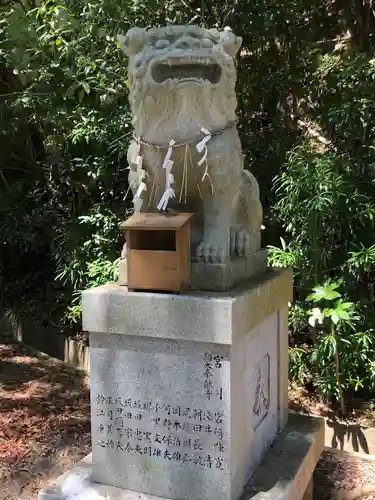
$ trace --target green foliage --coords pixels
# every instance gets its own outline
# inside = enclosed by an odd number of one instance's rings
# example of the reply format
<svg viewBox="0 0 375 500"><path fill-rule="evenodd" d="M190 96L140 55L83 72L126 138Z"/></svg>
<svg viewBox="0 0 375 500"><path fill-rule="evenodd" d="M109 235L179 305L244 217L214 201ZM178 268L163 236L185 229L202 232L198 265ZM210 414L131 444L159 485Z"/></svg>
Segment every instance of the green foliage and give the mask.
<svg viewBox="0 0 375 500"><path fill-rule="evenodd" d="M372 230L375 211L374 199L367 186L353 182L353 172L348 158L335 152L315 151L305 143L293 149L288 155L284 171L274 179L276 199L275 212L286 223L287 241L282 253L271 252L272 258L284 263L286 259L292 255L299 286L310 287L321 279L326 279L336 272L343 277L351 272L353 264L348 261L358 242L358 236L368 241ZM306 268L312 269L310 273L305 272Z"/></svg>
<svg viewBox="0 0 375 500"><path fill-rule="evenodd" d="M304 330L306 328L308 316L308 311L306 310L305 303L303 302L294 301L290 306L289 311L289 325L290 331L292 335L301 334Z"/></svg>
<svg viewBox="0 0 375 500"><path fill-rule="evenodd" d="M336 399L340 401L342 413L345 413L345 394L368 391L375 389L375 364L373 360L373 355L375 344L375 338L373 330L357 331L356 326L361 324L362 318L358 313L356 305L352 302L347 300L340 291L340 283L334 282L327 282L322 285L315 286L312 292L307 298L307 305L311 305L307 311L310 328L317 328L315 343L303 347L293 346L290 350L290 378L301 383L312 382L317 392L321 394L328 399Z"/></svg>
<svg viewBox="0 0 375 500"><path fill-rule="evenodd" d="M16 289L22 289L24 298L31 298L37 275L34 264L40 261L41 273L48 275L41 287L55 281L53 293L63 310L68 305L68 320L77 320L77 313L73 319L72 312L77 303L77 292L87 287L113 280L120 246L117 223L125 214L129 202L123 199L128 186L125 173L128 138L130 131L130 116L127 98L127 78L124 58L115 41L115 34L125 27L120 15L122 5L111 6L101 2L97 5L89 4L59 5L48 1L37 7L31 4L11 2L5 7L0 28L0 68L13 76L1 110L3 126L0 139L9 144L12 155L1 163L1 171L3 180L0 213L0 223L4 245L0 249L6 295L17 300ZM15 253L23 252L30 264L33 288L24 286L24 279L16 280L17 288L7 274L9 264ZM19 128L31 123L42 137L38 148L30 135L25 140L32 145L23 156L19 148ZM20 156L18 163L14 161L14 151ZM38 191L33 187L36 178L39 184ZM119 15L114 23L111 12ZM9 222L16 214L16 225ZM21 277L25 272L18 267ZM30 199L27 205L21 199Z"/></svg>
<svg viewBox="0 0 375 500"><path fill-rule="evenodd" d="M301 376L300 359L291 355L291 377L304 383L311 379L317 391L326 397L343 401L345 395L356 391L364 397L374 390L374 343L373 326L375 315L373 304L374 292L375 249L373 242L375 199L373 187L375 158L373 140L375 129L374 101L375 83L373 55L367 52L366 39L359 40L357 35L343 40L341 49L310 52L310 76L306 83L299 113L310 131L302 135L285 156L283 170L275 176L273 182L275 195L274 212L283 229L281 247L270 246L270 261L280 266L293 265L295 273L295 293L298 303L309 316L309 322L301 315L297 334L291 313L291 349L298 349L308 343L306 369L310 376ZM352 297L353 303L338 295L339 286ZM316 283L326 283L331 280L326 286L315 287L312 295L306 296ZM311 308L308 301L313 301L318 307Z"/></svg>
<svg viewBox="0 0 375 500"><path fill-rule="evenodd" d="M297 382L301 384L305 384L309 382L311 377L311 369L309 355L309 350L305 347L291 347L289 350L289 376L290 380Z"/></svg>

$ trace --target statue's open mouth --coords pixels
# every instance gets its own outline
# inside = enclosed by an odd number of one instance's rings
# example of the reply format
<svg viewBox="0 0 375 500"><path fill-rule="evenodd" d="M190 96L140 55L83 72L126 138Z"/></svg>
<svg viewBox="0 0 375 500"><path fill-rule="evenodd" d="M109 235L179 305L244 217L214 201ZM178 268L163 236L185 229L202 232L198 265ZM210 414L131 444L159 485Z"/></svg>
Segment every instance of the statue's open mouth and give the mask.
<svg viewBox="0 0 375 500"><path fill-rule="evenodd" d="M217 62L210 58L204 57L169 57L171 58L156 62L152 68L152 78L157 83L162 83L170 79L175 79L182 82L189 81L201 83L208 82L212 84L217 84L220 80L222 71L220 66Z"/></svg>

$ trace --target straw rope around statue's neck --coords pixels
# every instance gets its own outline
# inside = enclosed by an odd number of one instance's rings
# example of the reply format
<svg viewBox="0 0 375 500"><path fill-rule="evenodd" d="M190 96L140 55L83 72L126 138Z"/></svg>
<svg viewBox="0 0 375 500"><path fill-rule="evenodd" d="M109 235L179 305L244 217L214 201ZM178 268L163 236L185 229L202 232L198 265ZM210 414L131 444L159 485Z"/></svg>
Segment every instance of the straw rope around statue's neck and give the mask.
<svg viewBox="0 0 375 500"><path fill-rule="evenodd" d="M173 164L172 158L173 150L181 147L185 148L181 187L179 199L180 204L184 196L185 205L187 201L188 163L188 157L192 166L191 145L194 145L198 152L203 154L202 158L197 162L198 167L203 165L205 168L204 173L201 179L201 183L206 179L210 182L212 194L216 193L208 171L208 167L207 154L208 156L207 143L215 136L220 135L226 131L235 127L239 120L233 120L224 127L214 131L210 131L203 127L200 130L201 136L193 140L177 143L172 139L165 145L151 143L134 134L133 137L137 144L137 152L133 161L137 166L139 182L139 186L133 200L140 200L142 192L147 189L144 180L146 173L142 167L143 159L140 155L142 146L156 149L158 154L158 167L161 150L167 150L162 166L165 170L166 174L165 180L166 184L165 190L162 197L157 205L157 209L164 211L166 210L169 200L176 197L173 186L174 182L174 177L171 172ZM149 206L156 195L157 189L158 175L155 175L149 199ZM201 199L203 199L199 184L195 174L195 169L193 169L193 176Z"/></svg>
<svg viewBox="0 0 375 500"><path fill-rule="evenodd" d="M169 148L169 143L163 145L150 142L145 140L139 136L133 133L133 139L138 143L144 146L155 148L160 150ZM238 119L228 122L228 124L221 128L210 132L212 137L220 135L226 131L226 130L234 128L238 124ZM194 139L187 141L173 144L173 149L184 146L189 145L195 144L199 140L199 136Z"/></svg>

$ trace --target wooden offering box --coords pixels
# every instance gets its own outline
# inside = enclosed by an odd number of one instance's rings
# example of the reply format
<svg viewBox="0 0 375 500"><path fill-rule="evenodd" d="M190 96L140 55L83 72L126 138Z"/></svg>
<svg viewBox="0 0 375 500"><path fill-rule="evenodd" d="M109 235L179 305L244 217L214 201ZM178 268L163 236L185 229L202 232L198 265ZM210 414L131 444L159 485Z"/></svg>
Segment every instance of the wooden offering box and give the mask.
<svg viewBox="0 0 375 500"><path fill-rule="evenodd" d="M136 213L126 221L120 224L120 229L126 230L127 258L127 269L128 289L167 291L180 292L187 288L190 284L190 220L193 214L189 213L170 215L165 215L154 213Z"/></svg>

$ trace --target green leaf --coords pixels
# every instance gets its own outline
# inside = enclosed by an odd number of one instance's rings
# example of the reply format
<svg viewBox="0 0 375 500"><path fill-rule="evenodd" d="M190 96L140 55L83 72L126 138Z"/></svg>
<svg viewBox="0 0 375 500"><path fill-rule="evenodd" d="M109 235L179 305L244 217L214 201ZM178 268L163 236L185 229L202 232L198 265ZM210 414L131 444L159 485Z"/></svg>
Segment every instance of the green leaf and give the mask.
<svg viewBox="0 0 375 500"><path fill-rule="evenodd" d="M354 304L351 302L343 302L341 298L335 303L334 307L330 310L328 314L331 318L336 324L341 321L342 322L350 324L351 320L359 319L355 314L354 308Z"/></svg>
<svg viewBox="0 0 375 500"><path fill-rule="evenodd" d="M321 300L333 300L340 297L340 293L335 290L340 286L336 283L328 283L322 286L319 285L313 288L313 293L308 296L307 299L309 301L317 302Z"/></svg>
<svg viewBox="0 0 375 500"><path fill-rule="evenodd" d="M338 324L340 320L340 316L338 315L336 311L332 310L334 311L331 311L330 315L331 319L332 320L334 324Z"/></svg>
<svg viewBox="0 0 375 500"><path fill-rule="evenodd" d="M349 340L342 337L340 338L340 342L348 345L351 345L351 342Z"/></svg>
<svg viewBox="0 0 375 500"><path fill-rule="evenodd" d="M340 308L343 309L349 309L353 307L354 305L354 303L352 302L341 302L341 298L340 301L337 302L340 302Z"/></svg>
<svg viewBox="0 0 375 500"><path fill-rule="evenodd" d="M90 86L87 82L83 82L82 85L86 94L90 94Z"/></svg>

